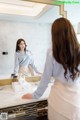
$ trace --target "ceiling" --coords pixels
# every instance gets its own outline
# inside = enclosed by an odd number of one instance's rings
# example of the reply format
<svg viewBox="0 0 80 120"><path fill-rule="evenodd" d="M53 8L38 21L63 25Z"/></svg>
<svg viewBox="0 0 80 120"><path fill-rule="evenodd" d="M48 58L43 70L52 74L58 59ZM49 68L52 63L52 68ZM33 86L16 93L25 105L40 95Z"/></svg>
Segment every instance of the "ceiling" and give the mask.
<svg viewBox="0 0 80 120"><path fill-rule="evenodd" d="M30 17L34 17L39 16L45 12L52 7L51 6L51 5L44 4L40 3L32 2L17 0L0 0L0 14L16 15L21 15Z"/></svg>

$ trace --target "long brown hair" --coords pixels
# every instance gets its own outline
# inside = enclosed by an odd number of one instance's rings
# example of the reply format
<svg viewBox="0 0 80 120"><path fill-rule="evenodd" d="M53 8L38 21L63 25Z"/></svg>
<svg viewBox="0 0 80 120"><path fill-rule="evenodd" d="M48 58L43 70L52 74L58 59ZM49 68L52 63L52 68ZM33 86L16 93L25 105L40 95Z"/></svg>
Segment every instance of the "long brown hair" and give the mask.
<svg viewBox="0 0 80 120"><path fill-rule="evenodd" d="M19 45L22 41L24 42L25 46L24 52L25 50L26 52L26 45L27 47L25 40L21 38L17 40L16 47L16 52L20 50Z"/></svg>
<svg viewBox="0 0 80 120"><path fill-rule="evenodd" d="M80 46L76 37L76 35L72 25L69 20L68 20L65 18L59 18L57 19L56 19L52 25L52 47L53 55L57 62L61 64L62 64L63 67L65 71L64 74L64 75L66 79L67 70L69 70L71 75L69 76L74 80L77 74L78 75L80 74L80 70L79 72L78 67L80 63Z"/></svg>

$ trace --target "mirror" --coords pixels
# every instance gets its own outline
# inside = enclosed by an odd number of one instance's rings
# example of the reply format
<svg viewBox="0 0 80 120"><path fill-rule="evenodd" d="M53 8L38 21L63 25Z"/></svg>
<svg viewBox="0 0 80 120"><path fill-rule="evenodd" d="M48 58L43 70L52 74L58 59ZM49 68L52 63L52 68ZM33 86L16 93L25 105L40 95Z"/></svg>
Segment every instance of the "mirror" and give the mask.
<svg viewBox="0 0 80 120"><path fill-rule="evenodd" d="M26 41L27 45L27 49L31 51L35 62L35 64L39 71L43 72L46 56L47 49L51 47L51 25L53 21L57 18L61 16L66 17L66 11L64 11L64 5L58 5L52 4L54 3L49 0L44 0L44 3L43 0L24 0L26 1L16 0L13 1L9 0L0 0L0 79L9 75L9 76L13 73L14 69L15 51L16 46L16 42L19 38L23 38ZM32 9L33 8L35 9Z"/></svg>

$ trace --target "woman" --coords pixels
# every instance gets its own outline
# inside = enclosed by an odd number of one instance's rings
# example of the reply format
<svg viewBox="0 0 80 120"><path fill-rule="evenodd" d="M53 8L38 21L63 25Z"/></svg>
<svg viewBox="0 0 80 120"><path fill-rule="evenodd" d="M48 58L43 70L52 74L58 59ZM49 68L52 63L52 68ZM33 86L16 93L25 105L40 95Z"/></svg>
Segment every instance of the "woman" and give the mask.
<svg viewBox="0 0 80 120"><path fill-rule="evenodd" d="M37 69L34 64L33 60L31 56L31 53L27 50L26 49L26 45L27 47L25 40L21 38L17 40L16 47L15 63L14 73L17 74L21 73L25 75L28 75L30 71L30 73L33 77L34 74L34 71L39 74L38 70Z"/></svg>
<svg viewBox="0 0 80 120"><path fill-rule="evenodd" d="M32 94L26 94L21 97L24 99L32 99L32 98L36 99L42 96L42 95L47 87L48 84L51 77L52 75L55 79L55 81L53 86L52 87L48 100L48 116L49 120L80 120L80 47L77 39L73 28L70 22L70 21L65 18L58 18L57 21L56 19L52 25L52 50L47 52L49 53L47 55L46 62L44 72L40 83L36 91Z"/></svg>

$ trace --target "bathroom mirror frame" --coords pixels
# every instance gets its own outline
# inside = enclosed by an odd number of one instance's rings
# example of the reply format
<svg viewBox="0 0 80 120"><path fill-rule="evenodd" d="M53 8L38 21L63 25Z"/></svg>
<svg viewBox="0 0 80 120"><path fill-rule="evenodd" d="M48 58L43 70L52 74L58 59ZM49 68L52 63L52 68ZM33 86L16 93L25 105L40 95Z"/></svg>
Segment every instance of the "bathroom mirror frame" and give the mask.
<svg viewBox="0 0 80 120"><path fill-rule="evenodd" d="M54 0L23 0L21 1L33 2L46 4L55 6L59 6L59 15L61 15L63 17L67 18L67 11L64 10L64 4L56 4L52 3L56 0L52 1ZM13 78L6 79L6 77L3 81L3 79L0 79L0 86L5 85L11 84L13 80ZM35 82L34 78L35 80L36 78L36 81L40 80L41 76L40 77L38 76L34 77L32 77L28 78L28 82L30 79L30 81L34 81ZM15 78L14 81L16 80Z"/></svg>
<svg viewBox="0 0 80 120"><path fill-rule="evenodd" d="M59 15L61 15L63 17L67 18L67 11L64 10L64 4L57 4L59 2L60 3L60 1L57 0L57 3L56 2L56 0L21 0L24 1L31 2L35 2L45 4L52 5L59 6Z"/></svg>

